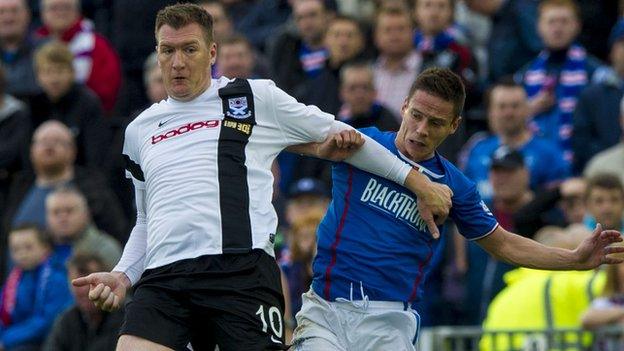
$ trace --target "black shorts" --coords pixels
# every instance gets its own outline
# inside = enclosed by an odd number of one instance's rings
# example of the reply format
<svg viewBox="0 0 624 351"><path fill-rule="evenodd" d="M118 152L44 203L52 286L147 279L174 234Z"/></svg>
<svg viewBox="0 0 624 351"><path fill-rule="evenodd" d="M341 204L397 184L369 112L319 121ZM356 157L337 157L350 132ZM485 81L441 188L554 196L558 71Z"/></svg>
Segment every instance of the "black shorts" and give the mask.
<svg viewBox="0 0 624 351"><path fill-rule="evenodd" d="M146 270L136 286L133 299L127 303L125 321L119 333L137 336L176 350L187 350L186 346L190 341L195 351L212 351L216 343L221 351L238 350L285 350L284 335L285 331L283 318L284 306L279 269L274 258L262 250L254 250L245 254L208 255L180 261L158 268Z"/></svg>

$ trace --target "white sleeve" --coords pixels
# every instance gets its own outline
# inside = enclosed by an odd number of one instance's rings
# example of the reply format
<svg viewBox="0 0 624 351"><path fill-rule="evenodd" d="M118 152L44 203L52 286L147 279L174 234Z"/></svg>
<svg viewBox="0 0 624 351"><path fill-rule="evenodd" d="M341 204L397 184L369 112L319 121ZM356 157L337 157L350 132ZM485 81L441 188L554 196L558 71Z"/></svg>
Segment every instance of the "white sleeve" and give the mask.
<svg viewBox="0 0 624 351"><path fill-rule="evenodd" d="M348 163L362 170L393 181L398 184L403 185L408 175L413 167L400 159L386 148L373 139L364 134L360 133L365 140L364 145L350 157L343 161ZM334 134L346 129L352 129L354 128L340 121L334 121L328 134Z"/></svg>
<svg viewBox="0 0 624 351"><path fill-rule="evenodd" d="M122 272L125 273L133 285L139 280L144 270L144 264L147 246L147 224L144 201L145 197L145 190L142 185L143 183L133 179L135 186L135 193L137 212L136 224L131 232L123 251L122 257L112 271Z"/></svg>
<svg viewBox="0 0 624 351"><path fill-rule="evenodd" d="M273 110L276 125L280 130L287 146L306 143L323 141L327 136L334 120L334 116L324 112L314 105L306 105L297 101L296 99L277 87L272 81L269 81L267 88L271 103L270 105Z"/></svg>

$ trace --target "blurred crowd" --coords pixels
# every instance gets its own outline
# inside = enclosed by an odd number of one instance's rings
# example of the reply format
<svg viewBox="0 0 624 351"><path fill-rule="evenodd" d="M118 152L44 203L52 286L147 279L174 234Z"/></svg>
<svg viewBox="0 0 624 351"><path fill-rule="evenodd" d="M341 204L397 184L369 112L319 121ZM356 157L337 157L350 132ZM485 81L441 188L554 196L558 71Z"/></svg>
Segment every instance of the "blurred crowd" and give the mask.
<svg viewBox="0 0 624 351"><path fill-rule="evenodd" d="M314 105L357 128L374 126L382 130L397 131L405 96L418 73L431 66L450 68L464 80L468 95L460 129L439 148L441 154L458 165L472 179L501 226L548 245L573 248L599 223L606 229L624 230L624 99L624 21L621 17L624 0L202 0L196 2L213 16L218 55L212 74L216 77L270 79L301 102ZM122 150L124 127L145 108L167 98L155 51L154 18L159 9L177 0L0 0L0 277L4 282L0 297L0 350L112 350L124 312L103 313L89 303L86 290L72 288L67 280L111 268L119 258L135 218L132 185L125 177ZM418 306L424 325L482 325L487 329L574 327L595 328L624 321L624 267L616 266L589 272L548 272L517 268L497 260L450 229L444 234L426 285L425 300ZM301 306L301 294L310 288L317 227L331 199L331 163L284 152L274 162L274 203L280 219L275 246L288 305L285 319L290 330L294 327L294 315Z"/></svg>

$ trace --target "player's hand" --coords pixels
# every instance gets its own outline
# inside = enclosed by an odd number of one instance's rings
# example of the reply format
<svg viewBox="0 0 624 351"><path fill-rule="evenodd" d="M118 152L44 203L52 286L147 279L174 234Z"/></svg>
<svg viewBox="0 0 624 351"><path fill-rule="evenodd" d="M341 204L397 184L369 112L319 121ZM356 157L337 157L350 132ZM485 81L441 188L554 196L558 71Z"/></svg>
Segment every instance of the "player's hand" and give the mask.
<svg viewBox="0 0 624 351"><path fill-rule="evenodd" d="M422 219L426 222L428 228L433 238L438 239L440 235L437 225L443 224L448 216L450 209L452 205L451 198L453 194L452 190L445 185L432 182L429 186L418 194L418 201L417 206Z"/></svg>
<svg viewBox="0 0 624 351"><path fill-rule="evenodd" d="M344 130L338 133L328 136L324 142L318 144L317 149L317 157L336 162L343 161L351 156L363 145L365 141L361 134L353 129L348 130Z"/></svg>
<svg viewBox="0 0 624 351"><path fill-rule="evenodd" d="M624 246L613 246L612 244L623 241L622 234L615 230L602 230L602 226L598 224L591 235L581 242L574 252L578 265L577 269L592 269L602 264L618 264L624 262L623 255L609 256L612 254L624 252Z"/></svg>
<svg viewBox="0 0 624 351"><path fill-rule="evenodd" d="M429 231L434 239L439 238L440 234L437 224L443 224L448 216L452 203L451 198L453 194L452 190L447 186L433 182L426 176L415 169L412 169L405 181L404 185L410 190L417 195L417 206L421 217L425 222Z"/></svg>
<svg viewBox="0 0 624 351"><path fill-rule="evenodd" d="M119 309L125 298L127 289L130 285L130 281L124 273L118 272L100 272L98 273L93 273L85 277L78 278L73 280L72 284L77 287L89 285L89 299L99 308L105 311L113 311Z"/></svg>

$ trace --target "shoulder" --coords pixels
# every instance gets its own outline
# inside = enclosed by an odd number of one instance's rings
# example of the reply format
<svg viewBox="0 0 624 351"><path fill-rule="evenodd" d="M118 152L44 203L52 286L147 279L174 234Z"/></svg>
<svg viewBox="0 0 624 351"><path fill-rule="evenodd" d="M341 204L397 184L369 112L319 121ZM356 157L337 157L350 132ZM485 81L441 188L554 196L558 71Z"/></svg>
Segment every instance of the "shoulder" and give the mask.
<svg viewBox="0 0 624 351"><path fill-rule="evenodd" d="M535 151L540 154L544 153L555 154L561 154L562 152L561 148L556 143L549 139L542 137L538 136L534 136L530 142L526 145L533 151Z"/></svg>
<svg viewBox="0 0 624 351"><path fill-rule="evenodd" d="M474 192L476 189L476 184L465 175L453 164L445 158L440 157L444 170L445 176L447 177L446 184L450 187L454 194L454 198L458 196L461 197L466 194Z"/></svg>

